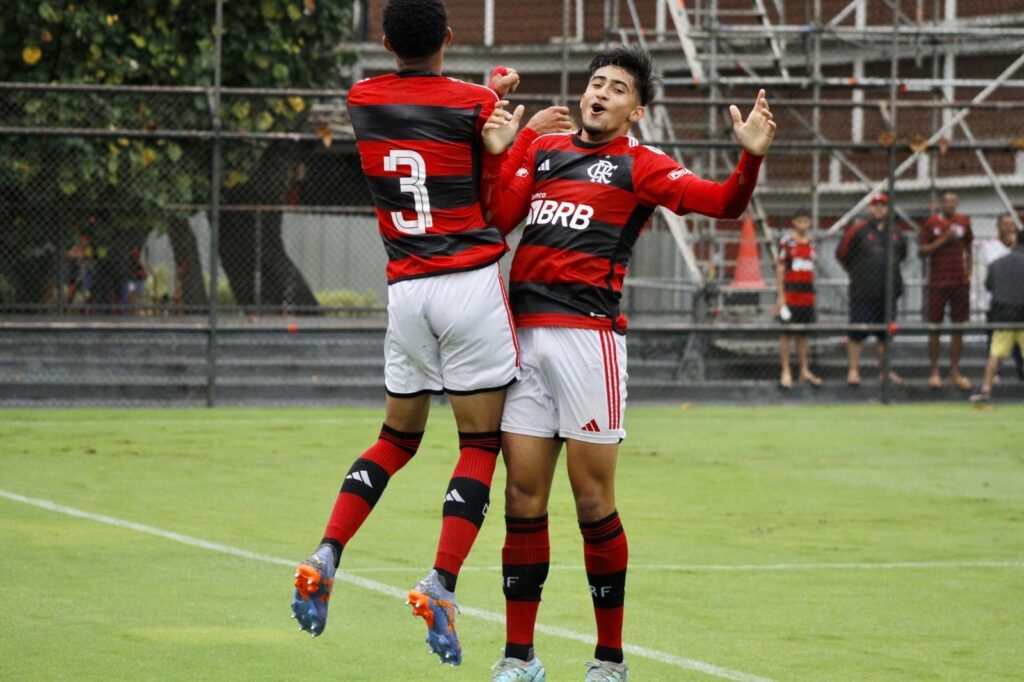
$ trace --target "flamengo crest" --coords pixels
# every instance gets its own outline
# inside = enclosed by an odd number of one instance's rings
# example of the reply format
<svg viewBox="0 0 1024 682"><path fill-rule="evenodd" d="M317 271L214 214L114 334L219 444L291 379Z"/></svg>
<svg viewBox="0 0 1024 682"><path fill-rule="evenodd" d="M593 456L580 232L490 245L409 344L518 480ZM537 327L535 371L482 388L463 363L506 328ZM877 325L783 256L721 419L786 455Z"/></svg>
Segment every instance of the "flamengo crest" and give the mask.
<svg viewBox="0 0 1024 682"><path fill-rule="evenodd" d="M607 160L603 159L588 167L587 172L592 181L603 184L610 184L612 174L618 167Z"/></svg>

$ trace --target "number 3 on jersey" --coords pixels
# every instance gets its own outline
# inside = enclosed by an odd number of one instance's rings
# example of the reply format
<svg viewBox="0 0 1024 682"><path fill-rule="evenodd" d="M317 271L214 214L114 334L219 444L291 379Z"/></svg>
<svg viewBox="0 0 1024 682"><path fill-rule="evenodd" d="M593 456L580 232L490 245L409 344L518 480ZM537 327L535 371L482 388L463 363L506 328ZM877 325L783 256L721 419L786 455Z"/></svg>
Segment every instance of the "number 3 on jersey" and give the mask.
<svg viewBox="0 0 1024 682"><path fill-rule="evenodd" d="M411 175L400 177L400 191L413 194L416 215L416 219L412 221L406 219L400 210L391 212L391 216L397 229L405 234L424 234L432 225L432 218L428 193L425 186L426 178L426 164L423 158L419 153L409 150L392 150L384 159L384 171L389 172L397 172L399 166L404 165L410 167Z"/></svg>

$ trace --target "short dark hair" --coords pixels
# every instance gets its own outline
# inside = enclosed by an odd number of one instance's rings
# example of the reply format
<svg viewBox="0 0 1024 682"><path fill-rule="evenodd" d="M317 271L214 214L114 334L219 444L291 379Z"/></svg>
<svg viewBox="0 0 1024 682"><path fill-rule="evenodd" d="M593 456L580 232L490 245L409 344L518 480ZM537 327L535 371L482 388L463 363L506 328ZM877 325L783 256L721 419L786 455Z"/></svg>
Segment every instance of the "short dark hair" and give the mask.
<svg viewBox="0 0 1024 682"><path fill-rule="evenodd" d="M600 52L594 57L589 66L588 80L593 77L594 73L599 69L606 66L613 66L621 68L631 74L634 78L636 89L639 94L641 105L645 105L654 98L656 80L652 75L653 64L650 54L644 49L638 45L619 45Z"/></svg>
<svg viewBox="0 0 1024 682"><path fill-rule="evenodd" d="M430 56L441 48L448 28L448 16L443 0L390 0L383 11L383 31L396 55L404 59L412 59Z"/></svg>

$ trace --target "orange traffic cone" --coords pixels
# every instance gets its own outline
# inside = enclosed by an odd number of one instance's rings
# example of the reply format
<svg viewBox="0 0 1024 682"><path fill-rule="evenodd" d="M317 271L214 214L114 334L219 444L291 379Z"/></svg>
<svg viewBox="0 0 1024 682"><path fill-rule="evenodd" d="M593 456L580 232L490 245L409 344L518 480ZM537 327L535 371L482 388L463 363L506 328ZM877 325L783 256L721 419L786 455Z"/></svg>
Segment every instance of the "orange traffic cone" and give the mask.
<svg viewBox="0 0 1024 682"><path fill-rule="evenodd" d="M756 289L763 289L768 288L762 275L760 258L753 221L748 213L743 220L738 251L733 280L730 285L731 288Z"/></svg>

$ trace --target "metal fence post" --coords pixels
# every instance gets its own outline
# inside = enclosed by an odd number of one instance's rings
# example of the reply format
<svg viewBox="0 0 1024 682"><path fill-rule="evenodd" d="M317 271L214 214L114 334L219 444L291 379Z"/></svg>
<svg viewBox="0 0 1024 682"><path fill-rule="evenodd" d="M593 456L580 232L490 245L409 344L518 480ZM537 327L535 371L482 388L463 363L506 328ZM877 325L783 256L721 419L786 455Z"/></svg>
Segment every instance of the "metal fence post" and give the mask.
<svg viewBox="0 0 1024 682"><path fill-rule="evenodd" d="M207 407L215 407L216 397L217 359L217 303L219 264L219 238L221 175L221 128L222 124L220 112L221 98L221 66L223 23L223 0L216 0L216 34L214 68L214 85L211 108L213 128L213 145L211 179L210 238L209 270L210 274L210 287L208 314L207 373L206 400Z"/></svg>
<svg viewBox="0 0 1024 682"><path fill-rule="evenodd" d="M883 317L885 328L883 339L883 355L881 365L880 400L884 405L890 402L891 385L890 378L892 343L891 325L892 325L895 299L894 282L894 268L900 266L895 262L893 237L896 229L894 200L896 173L896 137L898 133L897 82L899 65L898 34L899 17L898 6L893 5L892 44L889 103L890 108L892 139L887 151L887 191L889 200L884 233L886 240L884 306Z"/></svg>

